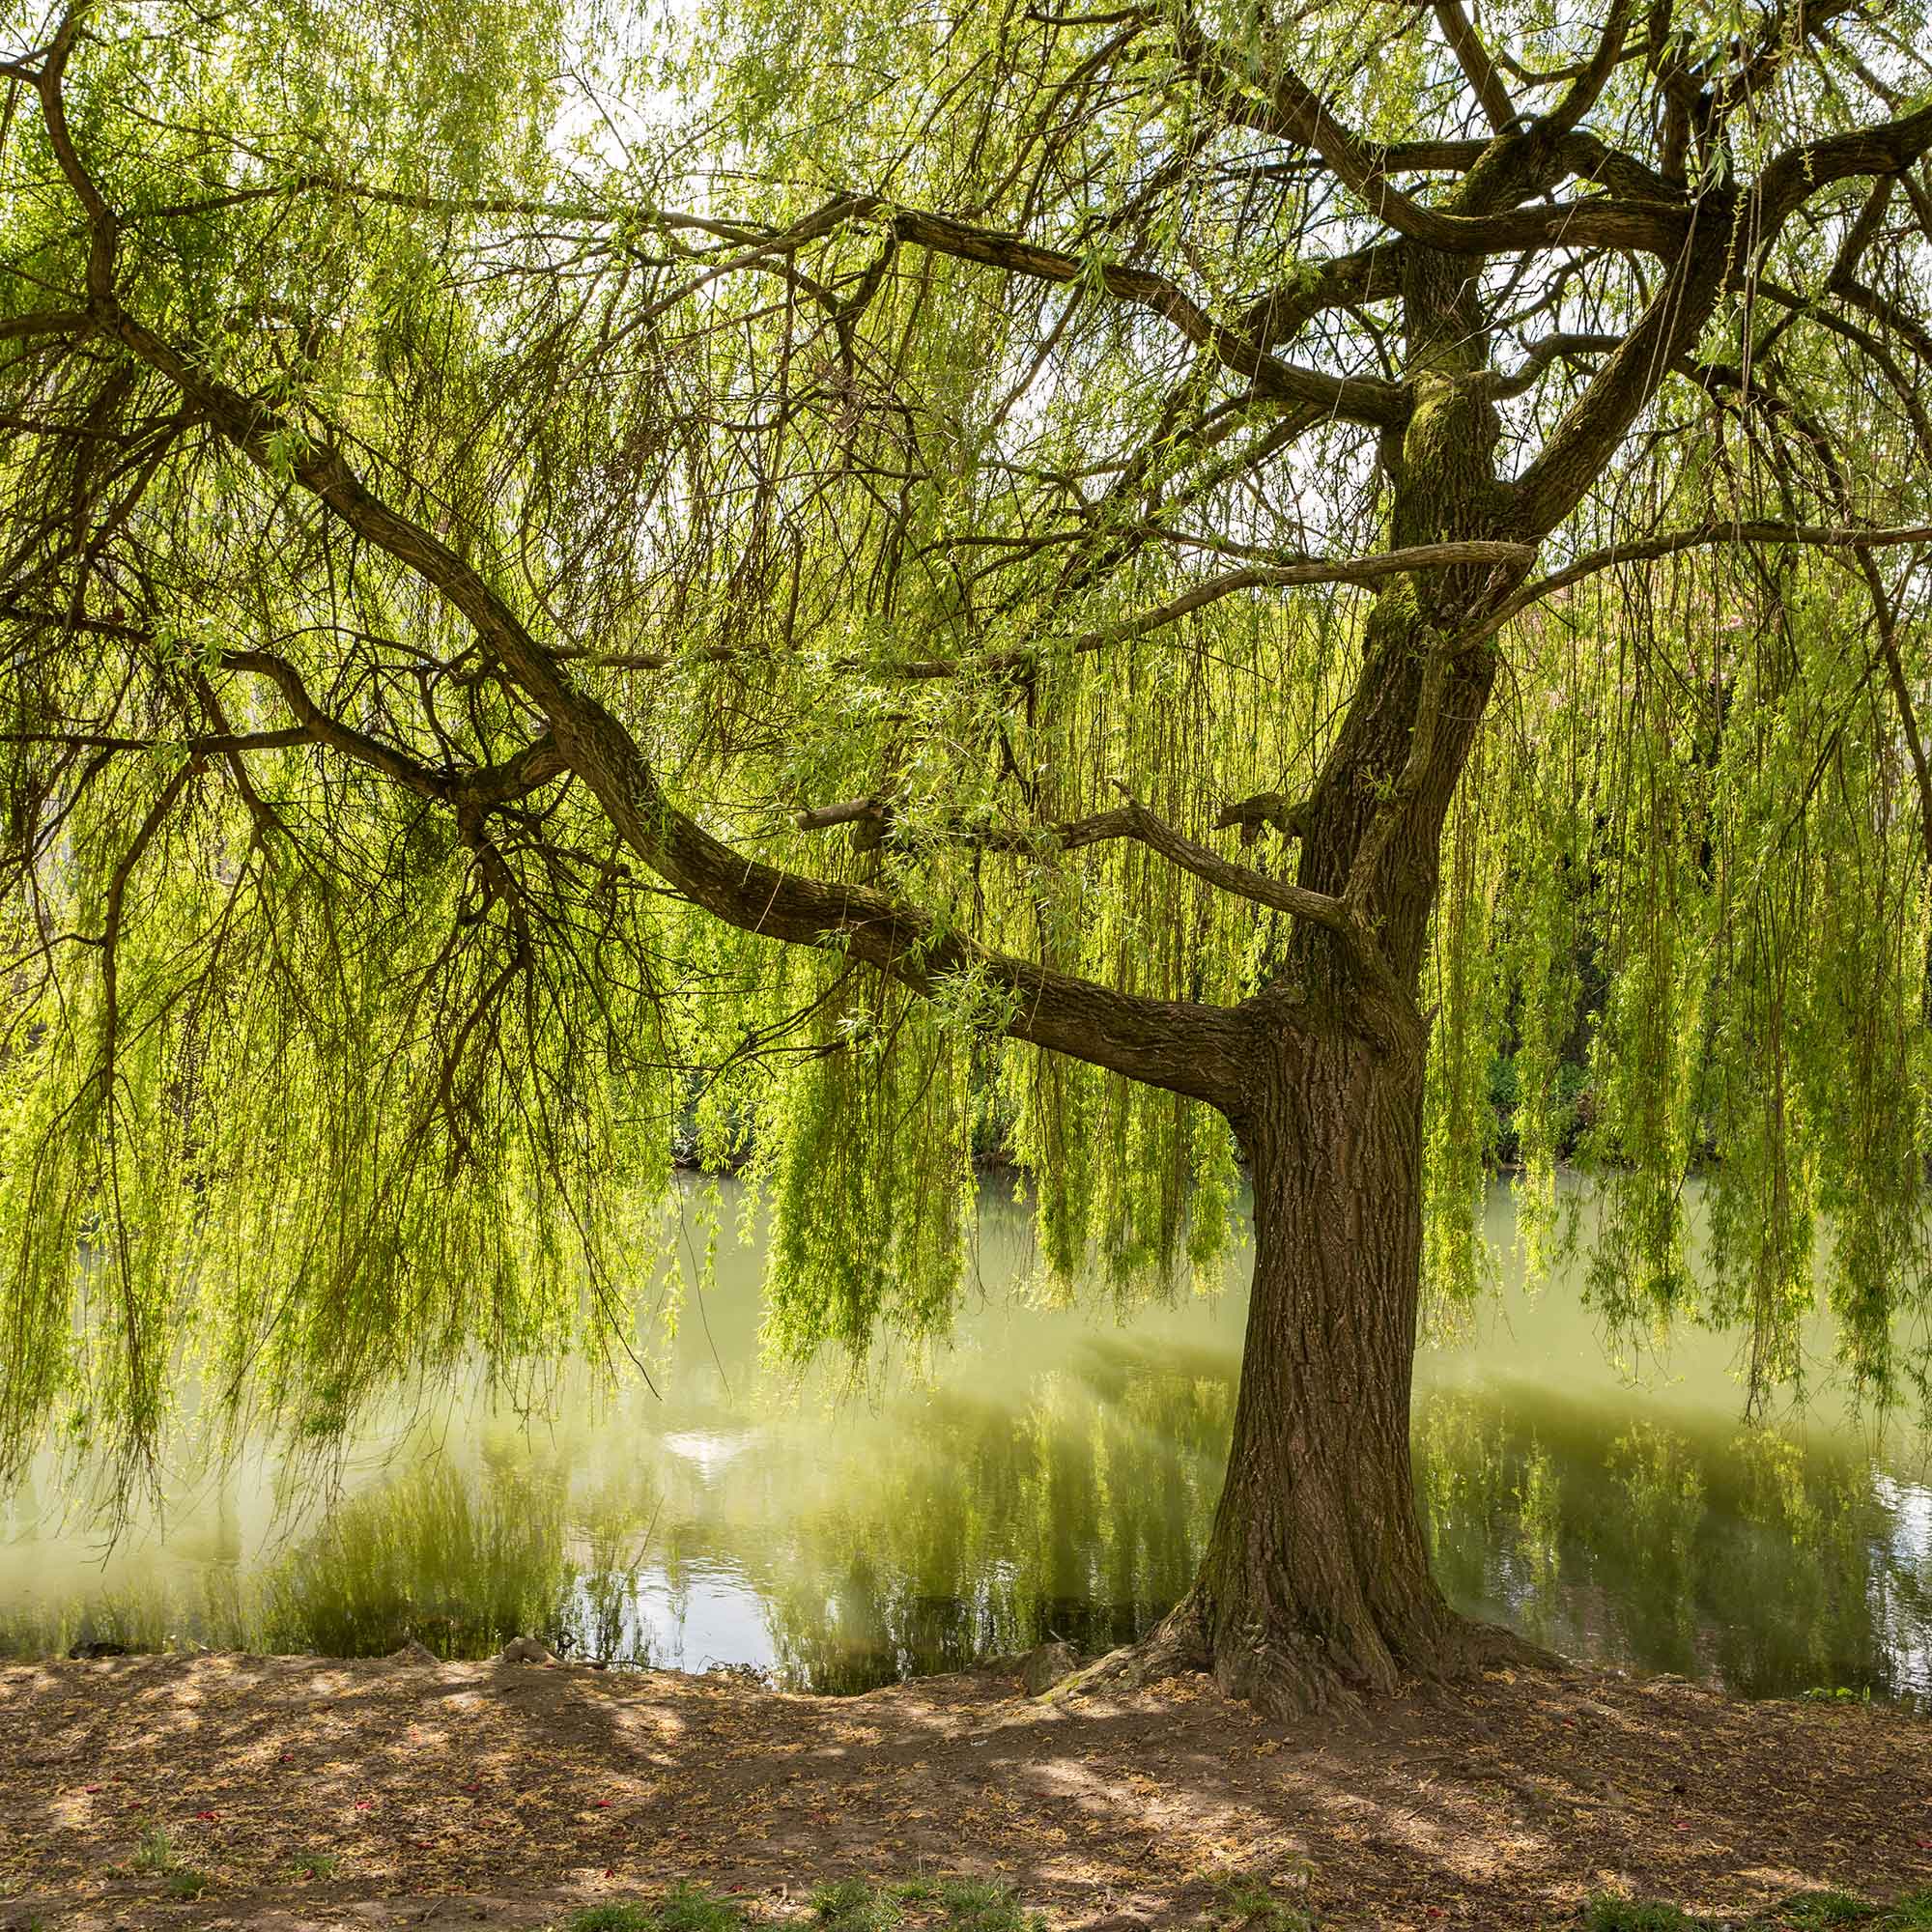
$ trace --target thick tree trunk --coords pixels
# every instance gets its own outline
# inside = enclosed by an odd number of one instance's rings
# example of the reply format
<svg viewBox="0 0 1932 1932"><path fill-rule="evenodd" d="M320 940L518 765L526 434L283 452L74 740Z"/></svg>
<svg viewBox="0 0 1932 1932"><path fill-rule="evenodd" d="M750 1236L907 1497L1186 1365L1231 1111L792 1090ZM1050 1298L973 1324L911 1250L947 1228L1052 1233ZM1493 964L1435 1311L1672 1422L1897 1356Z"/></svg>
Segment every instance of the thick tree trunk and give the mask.
<svg viewBox="0 0 1932 1932"><path fill-rule="evenodd" d="M1254 1112L1239 1124L1252 1174L1256 1252L1241 1378L1226 1479L1200 1574L1190 1595L1150 1640L1097 1675L1143 1680L1184 1667L1208 1667L1226 1690L1280 1717L1397 1690L1408 1682L1463 1676L1496 1661L1550 1662L1508 1634L1457 1616L1435 1586L1416 1509L1410 1462L1410 1396L1419 1297L1422 1043L1395 1048L1343 1029L1293 1034Z"/></svg>
<svg viewBox="0 0 1932 1932"><path fill-rule="evenodd" d="M1182 1615L1226 1689L1272 1709L1318 1707L1337 1693L1387 1692L1408 1676L1437 1676L1465 1665L1473 1655L1465 1628L1447 1608L1431 1577L1410 1478L1409 1406L1419 1291L1422 1049L1373 1044L1350 1031L1294 1036L1242 1129L1253 1179L1256 1252L1243 1367L1226 1482L1199 1579Z"/></svg>

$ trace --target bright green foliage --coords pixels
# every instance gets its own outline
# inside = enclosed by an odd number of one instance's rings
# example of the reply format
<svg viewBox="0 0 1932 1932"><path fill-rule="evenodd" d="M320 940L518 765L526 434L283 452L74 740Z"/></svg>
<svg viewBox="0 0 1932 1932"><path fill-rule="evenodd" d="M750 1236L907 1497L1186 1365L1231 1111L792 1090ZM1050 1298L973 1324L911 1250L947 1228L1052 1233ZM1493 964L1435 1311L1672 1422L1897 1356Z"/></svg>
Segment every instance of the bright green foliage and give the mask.
<svg viewBox="0 0 1932 1932"><path fill-rule="evenodd" d="M150 1827L144 1831L130 1862L132 1870L144 1873L169 1873L180 1869L179 1853L171 1834L161 1827Z"/></svg>
<svg viewBox="0 0 1932 1932"><path fill-rule="evenodd" d="M1045 1920L1041 1915L1024 1909L1010 1886L961 1880L943 1880L938 1887L938 1899L945 1913L948 1932L1044 1932Z"/></svg>
<svg viewBox="0 0 1932 1932"><path fill-rule="evenodd" d="M1674 1906L1657 1902L1632 1902L1610 1899L1598 1899L1588 1907L1584 1922L1589 1932L1697 1932L1698 1922Z"/></svg>
<svg viewBox="0 0 1932 1932"><path fill-rule="evenodd" d="M703 1889L680 1884L657 1903L647 1923L651 1932L734 1932L743 1922L742 1913L733 1903L714 1896Z"/></svg>
<svg viewBox="0 0 1932 1932"><path fill-rule="evenodd" d="M953 1878L906 1880L880 1884L855 1876L819 1887L811 1896L815 1919L833 1932L887 1932L907 1922L906 1906L921 1907L920 1924L944 1927L946 1932L1044 1932L1045 1918L1025 1908L1010 1886Z"/></svg>
<svg viewBox="0 0 1932 1932"><path fill-rule="evenodd" d="M1243 589L1141 623L1212 569L1389 545L1371 431L1341 416L1300 423L1109 280L1123 264L1185 280L1218 315L1300 290L1372 231L1190 79L1177 14L882 4L717 8L697 33L551 6L279 0L244 7L95 5L69 51L71 141L120 224L111 274L121 308L268 422L253 447L112 332L36 321L88 298L91 226L30 86L9 98L0 156L0 1477L50 1441L126 1487L183 1422L218 1444L258 1420L322 1454L375 1394L483 1364L520 1401L571 1350L618 1366L652 1340L643 1310L675 1224L674 1139L748 1169L773 1228L769 1336L781 1356L944 1337L969 1264L975 1149L994 1124L1037 1194L1042 1287L1059 1293L1092 1266L1122 1295L1167 1288L1224 1250L1238 1191L1233 1133L1200 1103L1013 1038L1021 995L990 967L909 988L855 962L845 934L788 950L714 918L648 873L586 783L549 773L480 814L434 786L525 758L542 723L461 604L315 495L314 464L336 452L428 552L458 560L626 728L675 805L739 854L912 908L928 948L952 936L1150 998L1228 1006L1267 986L1289 953L1289 914L1216 888L1141 840L1054 831L1134 801L1204 839L1230 799L1311 790L1356 687L1367 601L1357 585ZM1528 1239L1545 1257L1566 1236L1555 1165L1571 1142L1599 1181L1592 1295L1623 1338L1689 1318L1745 1332L1752 1391L1803 1381L1802 1318L1828 1299L1847 1376L1875 1400L1921 1374L1928 1084L1926 827L1856 555L1701 546L1557 590L1497 635L1506 671L1452 811L1422 1005L1434 1014L1427 1122L1428 1291L1450 1321L1492 1275L1474 1216L1496 1149L1492 1065L1508 1053ZM1907 523L1928 514L1911 416L1840 330L1767 322L1740 291L1723 298L1690 378L1665 387L1543 560L1547 569L1630 530L1754 518ZM1443 134L1444 55L1412 7L1322 8L1291 26L1209 6L1250 99L1291 55L1376 139ZM1856 48L1791 61L1734 128L1722 165L1738 169L1862 113ZM1037 238L1080 258L1073 280L1013 272L892 232L895 208ZM1794 462L1762 454L1759 418L1719 408L1720 374L1772 355L1816 436ZM1857 181L1778 242L1767 279L1820 288L1869 185ZM1539 5L1490 20L1530 65L1577 60L1597 18ZM1592 113L1606 139L1650 140L1649 69L1625 62ZM1884 554L1908 701L1932 668L1919 603ZM1395 351L1350 311L1308 355L1373 379ZM1559 366L1504 404L1530 449L1578 393ZM1643 299L1636 256L1606 268L1591 312L1625 329ZM0 47L26 73L54 31L36 7L5 7ZM1924 249L1899 220L1870 272L1920 292ZM1273 826L1243 856L1274 883L1296 862ZM854 194L795 249L754 240ZM1884 52L1902 113L1926 86L1916 58ZM1680 52L1717 58L1732 27L1699 14ZM298 725L292 682L335 733L263 743ZM1890 10L1889 47L1920 34L1918 5ZM795 815L854 800L864 811L808 830Z"/></svg>

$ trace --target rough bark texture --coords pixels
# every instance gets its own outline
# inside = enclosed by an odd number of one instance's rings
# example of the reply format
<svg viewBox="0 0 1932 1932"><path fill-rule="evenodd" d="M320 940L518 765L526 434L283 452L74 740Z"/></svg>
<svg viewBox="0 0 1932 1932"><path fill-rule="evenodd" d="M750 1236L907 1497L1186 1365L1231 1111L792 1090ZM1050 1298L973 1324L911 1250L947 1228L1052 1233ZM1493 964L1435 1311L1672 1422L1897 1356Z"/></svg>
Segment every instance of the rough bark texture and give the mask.
<svg viewBox="0 0 1932 1932"><path fill-rule="evenodd" d="M1321 1706L1333 1690L1392 1691L1406 1674L1437 1675L1463 1658L1453 1619L1432 1580L1415 1510L1409 1450L1409 1398L1419 1283L1422 1059L1419 1052L1392 1053L1342 1031L1295 1038L1244 1133L1255 1196L1256 1255L1241 1378L1226 1482L1190 1612L1199 1622L1216 1676L1228 1690L1270 1708Z"/></svg>
<svg viewBox="0 0 1932 1932"><path fill-rule="evenodd" d="M1393 1692L1410 1681L1463 1678L1493 1662L1554 1663L1529 1644L1452 1612L1434 1581L1415 1503L1410 1456L1410 1402L1420 1284L1423 1034L1396 1046L1341 1024L1288 1028L1240 1130L1252 1179L1256 1252L1241 1376L1226 1478L1201 1571L1190 1595L1146 1644L1088 1670L1074 1684L1146 1681L1182 1668L1208 1667L1225 1690L1280 1718Z"/></svg>

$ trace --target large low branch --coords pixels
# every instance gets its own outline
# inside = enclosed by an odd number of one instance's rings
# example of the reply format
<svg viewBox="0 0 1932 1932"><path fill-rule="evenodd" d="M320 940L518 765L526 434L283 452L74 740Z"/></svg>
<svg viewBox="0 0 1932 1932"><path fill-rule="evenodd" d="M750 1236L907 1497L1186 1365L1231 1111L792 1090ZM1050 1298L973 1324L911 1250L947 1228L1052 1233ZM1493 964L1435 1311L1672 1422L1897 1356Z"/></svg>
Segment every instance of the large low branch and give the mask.
<svg viewBox="0 0 1932 1932"><path fill-rule="evenodd" d="M228 385L112 299L96 304L100 326L181 390L238 449L277 484L291 481L371 545L417 577L470 624L480 640L547 716L559 755L589 788L620 836L644 864L685 896L729 924L775 940L839 948L925 993L949 977L977 973L1000 987L1012 1003L1008 1033L1151 1083L1222 1105L1237 1102L1250 1067L1246 1018L1230 1009L1136 995L993 952L867 888L813 879L745 858L675 807L623 724L585 692L474 567L371 492L337 450L316 443L270 406ZM419 770L395 774L399 781L419 789Z"/></svg>
<svg viewBox="0 0 1932 1932"><path fill-rule="evenodd" d="M1856 347L1869 361L1898 400L1925 457L1932 461L1932 418L1921 396L1883 340L1862 326L1766 278L1761 278L1754 286L1755 296L1776 303Z"/></svg>
<svg viewBox="0 0 1932 1932"><path fill-rule="evenodd" d="M1754 192L1755 207L1748 230L1753 245L1753 258L1739 261L1737 274L1739 286L1747 279L1755 260L1761 260L1784 221L1819 188L1846 179L1900 173L1932 149L1932 104L1915 113L1870 128L1804 144L1784 152L1765 167Z"/></svg>
<svg viewBox="0 0 1932 1932"><path fill-rule="evenodd" d="M1177 831L1133 801L1124 808L1130 836L1208 884L1335 932L1359 965L1378 985L1393 979L1360 906L1288 881L1274 879L1225 858Z"/></svg>
<svg viewBox="0 0 1932 1932"><path fill-rule="evenodd" d="M1736 232L1732 197L1719 190L1694 209L1680 254L1636 324L1560 419L1535 459L1510 488L1517 527L1540 537L1563 522L1601 475L1606 462L1668 373L1696 344L1724 288Z"/></svg>
<svg viewBox="0 0 1932 1932"><path fill-rule="evenodd" d="M1129 796L1122 807L1076 819L1030 828L985 828L966 831L963 836L988 848L1036 857L1052 850L1065 851L1118 838L1133 839L1220 891L1334 931L1370 980L1386 991L1395 981L1361 903L1317 892L1231 860L1182 834ZM803 830L868 819L883 824L885 810L878 800L865 798L801 812L796 821Z"/></svg>
<svg viewBox="0 0 1932 1932"><path fill-rule="evenodd" d="M1401 295L1408 243L1399 241L1379 242L1323 262L1298 264L1296 278L1254 301L1243 316L1243 327L1263 346L1288 341L1317 316L1335 308L1353 308L1396 298Z"/></svg>
<svg viewBox="0 0 1932 1932"><path fill-rule="evenodd" d="M1460 0L1434 0L1434 10L1437 24L1494 129L1500 133L1515 124L1519 115L1490 53Z"/></svg>
<svg viewBox="0 0 1932 1932"><path fill-rule="evenodd" d="M50 629L68 631L77 635L116 638L133 641L153 641L153 635L145 626L118 619L96 617L70 612L50 611L20 603L14 599L0 599L0 619L20 624L32 630Z"/></svg>
<svg viewBox="0 0 1932 1932"><path fill-rule="evenodd" d="M790 255L848 224L871 222L884 229L893 242L947 257L999 269L1010 274L1057 285L1090 285L1169 322L1182 335L1269 398L1310 406L1328 415L1379 427L1405 422L1412 403L1406 385L1365 377L1340 377L1283 361L1250 331L1219 321L1166 274L1060 250L1008 231L982 227L932 211L902 207L875 193L858 192L838 196L786 229L713 226L713 230L744 240L745 251L730 259L706 261L702 280Z"/></svg>
<svg viewBox="0 0 1932 1932"><path fill-rule="evenodd" d="M0 732L0 745L45 746L77 751L138 752L175 751L203 758L270 750L286 749L315 741L304 725L258 732L220 731L176 739L146 738L113 734L52 730Z"/></svg>
<svg viewBox="0 0 1932 1932"><path fill-rule="evenodd" d="M1555 331L1531 343L1522 365L1506 376L1498 376L1490 391L1497 398L1517 396L1533 387L1551 362L1582 356L1613 354L1622 344L1623 336L1578 331Z"/></svg>
<svg viewBox="0 0 1932 1932"><path fill-rule="evenodd" d="M980 849L1037 859L1118 839L1141 842L1188 872L1236 896L1338 930L1349 923L1341 901L1227 859L1182 834L1130 798L1124 806L1076 818L1028 826L960 823L941 827L943 838ZM793 820L800 830L818 831L849 824L882 833L895 816L886 801L869 796L801 810ZM1240 814L1257 803L1252 801L1218 821L1223 825L1240 822Z"/></svg>
<svg viewBox="0 0 1932 1932"><path fill-rule="evenodd" d="M1373 587L1388 578L1418 570L1482 563L1528 563L1535 555L1536 546L1519 541L1483 539L1416 546L1348 559L1302 558L1292 562L1250 565L1208 579L1153 609L1077 635L1058 647L1078 655L1146 637L1229 596L1250 589L1337 584ZM978 657L937 657L878 664L858 657L838 661L838 669L911 679L944 679L974 672L996 676L1023 673L1041 663L1055 647L1045 644L1011 648ZM720 643L682 653L599 653L565 650L554 655L596 668L656 671L680 664L719 664L734 662L749 655L742 647Z"/></svg>
<svg viewBox="0 0 1932 1932"><path fill-rule="evenodd" d="M27 339L49 335L77 335L86 333L93 326L91 317L86 310L60 309L33 312L0 319L0 342Z"/></svg>
<svg viewBox="0 0 1932 1932"><path fill-rule="evenodd" d="M1546 132L1563 135L1577 128L1595 103L1624 53L1626 35L1633 8L1631 0L1613 0L1595 51L1573 79L1561 99L1542 121Z"/></svg>
<svg viewBox="0 0 1932 1932"><path fill-rule="evenodd" d="M250 650L224 651L220 661L224 668L262 675L272 683L308 736L414 792L441 803L451 803L451 778L410 757L407 753L333 717L313 699L297 668L269 652Z"/></svg>

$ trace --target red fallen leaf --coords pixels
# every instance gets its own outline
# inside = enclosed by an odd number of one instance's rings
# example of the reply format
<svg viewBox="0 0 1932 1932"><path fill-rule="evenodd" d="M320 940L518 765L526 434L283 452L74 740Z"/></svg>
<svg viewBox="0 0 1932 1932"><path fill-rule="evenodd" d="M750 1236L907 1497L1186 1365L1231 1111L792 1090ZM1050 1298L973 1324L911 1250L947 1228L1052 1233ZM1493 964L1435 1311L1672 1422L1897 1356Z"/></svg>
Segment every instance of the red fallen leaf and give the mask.
<svg viewBox="0 0 1932 1932"><path fill-rule="evenodd" d="M362 1809L373 1808L373 1801L363 1800L355 1802L355 1808Z"/></svg>
<svg viewBox="0 0 1932 1932"><path fill-rule="evenodd" d="M214 1821L218 1815L213 1810L201 1810L194 1813L195 1819L203 1821Z"/></svg>
<svg viewBox="0 0 1932 1932"><path fill-rule="evenodd" d="M465 1791L472 1793L477 1792L481 1788L479 1783L465 1783L461 1788Z"/></svg>
<svg viewBox="0 0 1932 1932"><path fill-rule="evenodd" d="M613 1868L606 1868L603 1875L607 1878L614 1876Z"/></svg>
<svg viewBox="0 0 1932 1932"><path fill-rule="evenodd" d="M98 1793L103 1788L99 1785L89 1785L84 1787L84 1792L89 1795Z"/></svg>
<svg viewBox="0 0 1932 1932"><path fill-rule="evenodd" d="M595 1801L593 1804L592 1808L611 1808L611 1801Z"/></svg>

